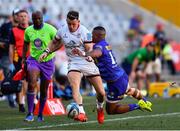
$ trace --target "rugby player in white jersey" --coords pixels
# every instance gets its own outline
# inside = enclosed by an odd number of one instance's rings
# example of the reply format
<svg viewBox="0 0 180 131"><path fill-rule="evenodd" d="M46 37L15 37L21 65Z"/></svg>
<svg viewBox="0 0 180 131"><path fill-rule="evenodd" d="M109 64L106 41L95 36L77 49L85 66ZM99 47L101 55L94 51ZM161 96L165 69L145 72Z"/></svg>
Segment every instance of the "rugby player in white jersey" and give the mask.
<svg viewBox="0 0 180 131"><path fill-rule="evenodd" d="M90 82L94 87L96 91L97 97L97 120L101 125L104 121L103 102L104 104L105 93L99 71L97 67L94 63L93 61L89 62L86 59L86 57L82 57L75 55L74 50L76 48L86 52L91 50L93 45L92 45L91 41L92 39L91 34L87 29L87 28L80 24L79 16L79 12L75 11L69 11L67 15L67 25L66 25L59 29L55 37L50 43L48 47L41 56L40 55L39 61L41 61L51 53L55 51L61 47L64 43L66 49L66 53L69 59L68 70L68 79L72 88L73 96L74 101L79 105L79 109L80 111L79 115L75 116L75 120L83 122L87 121L87 117L84 110L82 97L79 90L80 88L80 83L82 75L83 74ZM91 58L89 57L89 59L93 59Z"/></svg>

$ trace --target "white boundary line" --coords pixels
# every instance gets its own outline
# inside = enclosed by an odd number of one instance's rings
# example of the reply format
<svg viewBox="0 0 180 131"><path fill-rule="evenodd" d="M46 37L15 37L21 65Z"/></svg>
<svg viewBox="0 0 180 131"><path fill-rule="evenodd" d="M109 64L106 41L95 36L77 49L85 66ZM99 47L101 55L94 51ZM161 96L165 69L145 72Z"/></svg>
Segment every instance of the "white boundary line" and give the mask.
<svg viewBox="0 0 180 131"><path fill-rule="evenodd" d="M59 124L55 124L44 126L30 127L24 128L8 129L9 130L29 130L38 129L42 129L54 127L70 126L75 125L82 125L86 124L97 123L97 121L95 120L91 121L88 121L83 123L81 122L69 123ZM166 113L162 114L146 115L140 116L126 117L120 118L110 119L106 119L105 122L120 121L135 119L146 118L159 117L163 117L175 115L180 115L180 112L176 112L172 113Z"/></svg>

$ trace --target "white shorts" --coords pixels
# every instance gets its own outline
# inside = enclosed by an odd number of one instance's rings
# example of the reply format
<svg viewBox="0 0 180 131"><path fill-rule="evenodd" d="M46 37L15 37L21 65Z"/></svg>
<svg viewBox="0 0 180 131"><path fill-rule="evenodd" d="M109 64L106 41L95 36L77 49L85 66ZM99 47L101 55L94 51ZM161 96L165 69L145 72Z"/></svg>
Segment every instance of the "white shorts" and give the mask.
<svg viewBox="0 0 180 131"><path fill-rule="evenodd" d="M69 62L68 67L68 72L72 71L76 71L80 72L85 76L91 76L100 75L98 67L96 66L94 62L89 62L85 60L81 60L83 61Z"/></svg>
<svg viewBox="0 0 180 131"><path fill-rule="evenodd" d="M149 62L146 68L146 73L151 75L152 74L157 73L155 74L160 74L162 71L161 67L162 65L160 59L161 58L156 58L155 61L153 61Z"/></svg>

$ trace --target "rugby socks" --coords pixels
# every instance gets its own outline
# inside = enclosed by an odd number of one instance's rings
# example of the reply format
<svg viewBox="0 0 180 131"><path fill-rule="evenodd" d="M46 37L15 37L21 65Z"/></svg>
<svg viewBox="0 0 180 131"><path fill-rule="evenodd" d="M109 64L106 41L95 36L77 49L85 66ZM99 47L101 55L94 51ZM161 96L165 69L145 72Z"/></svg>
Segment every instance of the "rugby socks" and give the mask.
<svg viewBox="0 0 180 131"><path fill-rule="evenodd" d="M146 102L148 100L144 97L141 99Z"/></svg>
<svg viewBox="0 0 180 131"><path fill-rule="evenodd" d="M131 111L135 110L140 109L140 106L137 104L129 104L129 111Z"/></svg>
<svg viewBox="0 0 180 131"><path fill-rule="evenodd" d="M130 88L127 93L127 95L133 96L135 98L139 100L143 98L143 96L140 90L134 88Z"/></svg>
<svg viewBox="0 0 180 131"><path fill-rule="evenodd" d="M84 107L83 109L83 104L79 104L79 112L85 114Z"/></svg>
<svg viewBox="0 0 180 131"><path fill-rule="evenodd" d="M98 102L98 100L96 100L97 108L97 109L102 108L103 108L104 102Z"/></svg>
<svg viewBox="0 0 180 131"><path fill-rule="evenodd" d="M34 103L34 97L35 93L33 92L27 92L27 99L28 111L29 113L33 113Z"/></svg>
<svg viewBox="0 0 180 131"><path fill-rule="evenodd" d="M39 110L39 114L42 114L44 109L44 108L47 98L42 99L41 97L40 99L40 105Z"/></svg>

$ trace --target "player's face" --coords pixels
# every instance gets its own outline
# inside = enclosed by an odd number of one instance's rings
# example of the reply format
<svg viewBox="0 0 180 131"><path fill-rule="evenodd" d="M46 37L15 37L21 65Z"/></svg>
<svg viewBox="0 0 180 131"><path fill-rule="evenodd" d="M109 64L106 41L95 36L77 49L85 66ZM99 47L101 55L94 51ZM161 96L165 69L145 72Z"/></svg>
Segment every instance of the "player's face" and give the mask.
<svg viewBox="0 0 180 131"><path fill-rule="evenodd" d="M34 26L38 27L42 25L43 21L43 18L41 14L39 13L32 15L32 19Z"/></svg>
<svg viewBox="0 0 180 131"><path fill-rule="evenodd" d="M26 12L22 12L18 14L19 22L21 24L28 24L29 18L28 19L28 14Z"/></svg>
<svg viewBox="0 0 180 131"><path fill-rule="evenodd" d="M95 30L93 30L92 35L92 41L93 43L97 43L98 41L98 37L99 35L97 31Z"/></svg>
<svg viewBox="0 0 180 131"><path fill-rule="evenodd" d="M152 52L154 50L154 46L150 45L148 47L148 51Z"/></svg>
<svg viewBox="0 0 180 131"><path fill-rule="evenodd" d="M78 29L80 22L79 20L75 19L73 20L67 19L67 24L70 32L74 32Z"/></svg>
<svg viewBox="0 0 180 131"><path fill-rule="evenodd" d="M14 22L19 22L19 19L18 14L15 14L13 17Z"/></svg>

